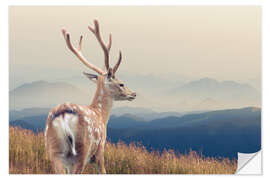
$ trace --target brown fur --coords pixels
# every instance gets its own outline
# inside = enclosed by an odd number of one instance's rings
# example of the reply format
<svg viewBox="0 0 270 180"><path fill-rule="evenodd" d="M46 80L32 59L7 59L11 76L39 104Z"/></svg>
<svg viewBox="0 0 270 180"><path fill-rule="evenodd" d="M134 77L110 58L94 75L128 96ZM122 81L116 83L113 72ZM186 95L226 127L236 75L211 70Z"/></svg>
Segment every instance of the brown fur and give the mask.
<svg viewBox="0 0 270 180"><path fill-rule="evenodd" d="M57 137L56 131L52 124L55 118L59 116L63 116L67 113L71 112L78 117L78 127L77 127L79 131L76 135L75 145L77 154L75 158L75 162L71 173L81 173L88 159L89 159L93 156L97 157L95 161L100 167L102 173L106 173L104 166L104 147L106 140L106 126L108 121L111 105L110 103L112 100L108 93L104 88L103 83L103 77L99 78L97 89L93 102L90 106L86 106L69 103L65 103L57 106L52 109L49 113L46 126L48 127L46 138L46 144L50 159L53 163L53 167L56 173L63 173L63 165L61 165L61 161L58 156L62 153L59 152L60 146L60 141ZM89 137L88 124L85 120L86 117L91 121L93 125L91 134L93 139L98 142L98 144L94 143L91 144L91 140ZM96 127L100 129L99 132L95 131ZM101 104L101 109L95 104ZM103 91L103 95L100 94L101 90ZM98 98L100 96L103 98Z"/></svg>

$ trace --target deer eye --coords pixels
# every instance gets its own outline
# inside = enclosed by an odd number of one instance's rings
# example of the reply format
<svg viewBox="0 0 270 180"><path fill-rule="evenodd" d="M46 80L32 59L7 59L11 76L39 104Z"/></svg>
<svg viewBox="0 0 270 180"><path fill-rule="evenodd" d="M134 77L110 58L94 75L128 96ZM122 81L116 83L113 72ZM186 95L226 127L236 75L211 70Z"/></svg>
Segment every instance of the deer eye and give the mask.
<svg viewBox="0 0 270 180"><path fill-rule="evenodd" d="M120 83L122 84L119 84L120 87L124 87L124 84Z"/></svg>

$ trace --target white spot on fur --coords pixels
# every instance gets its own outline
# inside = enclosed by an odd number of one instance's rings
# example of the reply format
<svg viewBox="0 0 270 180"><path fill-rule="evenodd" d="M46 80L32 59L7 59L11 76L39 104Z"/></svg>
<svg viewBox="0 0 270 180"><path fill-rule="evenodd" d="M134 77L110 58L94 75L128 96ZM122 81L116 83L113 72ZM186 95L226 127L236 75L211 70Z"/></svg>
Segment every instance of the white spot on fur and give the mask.
<svg viewBox="0 0 270 180"><path fill-rule="evenodd" d="M71 122L73 125L77 125L76 124L78 121L78 117L77 116L73 116L72 118L71 116Z"/></svg>
<svg viewBox="0 0 270 180"><path fill-rule="evenodd" d="M88 123L90 123L90 121L88 117L86 116L84 116L84 120Z"/></svg>
<svg viewBox="0 0 270 180"><path fill-rule="evenodd" d="M55 120L57 119L56 118L54 119L52 125L53 123L53 126L57 128L59 126L59 122Z"/></svg>
<svg viewBox="0 0 270 180"><path fill-rule="evenodd" d="M95 132L99 133L99 128L95 128Z"/></svg>
<svg viewBox="0 0 270 180"><path fill-rule="evenodd" d="M88 131L91 133L92 133L92 129L89 125L88 127Z"/></svg>

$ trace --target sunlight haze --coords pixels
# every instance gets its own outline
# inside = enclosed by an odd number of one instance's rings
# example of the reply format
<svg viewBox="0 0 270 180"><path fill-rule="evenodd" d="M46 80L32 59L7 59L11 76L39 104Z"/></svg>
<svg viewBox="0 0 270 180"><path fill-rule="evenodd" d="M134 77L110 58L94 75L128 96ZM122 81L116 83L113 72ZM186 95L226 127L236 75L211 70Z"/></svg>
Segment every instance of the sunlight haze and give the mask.
<svg viewBox="0 0 270 180"><path fill-rule="evenodd" d="M127 71L131 73L153 74L159 76L163 74L174 74L193 78L208 77L224 80L244 81L260 77L261 69L261 11L259 7L239 6L154 6L135 6L109 7L105 6L65 7L32 7L10 7L10 79L14 82L9 86L13 88L24 82L29 82L41 79L48 80L63 77L76 76L86 69L67 48L60 30L64 27L70 32L73 43L77 43L80 35L84 35L83 52L89 61L101 67L103 66L103 54L94 36L88 31L87 26L92 25L95 18L99 20L104 40L108 40L108 34L112 32L113 42L111 54L111 65L116 62L119 48L123 53L123 61L119 71Z"/></svg>
<svg viewBox="0 0 270 180"><path fill-rule="evenodd" d="M260 106L261 76L261 8L256 6L83 6L20 6L11 6L9 10L10 62L10 108L43 107L50 107L56 104L68 101L85 104L89 104L95 90L95 85L82 75L82 71L93 72L84 66L67 47L61 32L61 28L66 28L71 35L71 41L77 47L80 35L83 35L82 51L87 60L103 69L104 63L103 52L96 39L87 27L93 25L93 20L97 19L100 24L100 30L104 40L108 42L109 33L112 33L112 46L110 60L111 67L115 64L121 49L123 55L122 62L117 73L119 79L123 80L138 95L135 102L117 102L115 106L127 106L144 107L163 111L172 110L176 111L233 108L252 106ZM59 93L54 88L59 86L63 88ZM31 96L36 93L36 98ZM50 93L52 97L47 97Z"/></svg>

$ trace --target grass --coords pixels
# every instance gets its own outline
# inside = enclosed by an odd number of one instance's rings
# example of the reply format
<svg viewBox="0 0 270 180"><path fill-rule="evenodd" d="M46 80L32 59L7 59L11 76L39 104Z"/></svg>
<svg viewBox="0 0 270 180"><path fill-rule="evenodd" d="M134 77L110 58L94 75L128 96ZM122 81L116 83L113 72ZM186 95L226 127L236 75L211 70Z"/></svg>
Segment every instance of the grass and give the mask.
<svg viewBox="0 0 270 180"><path fill-rule="evenodd" d="M221 159L204 157L193 150L186 154L178 154L171 150L165 151L161 153L156 151L148 152L144 146L132 144L128 145L121 142L117 143L118 144L107 143L105 149L105 166L108 174L232 174L235 172L237 165L236 161L225 158ZM43 133L35 134L31 131L15 127L9 127L9 174L49 174L53 173L50 162L46 154ZM94 167L90 164L88 164L82 174L90 174L97 173Z"/></svg>

